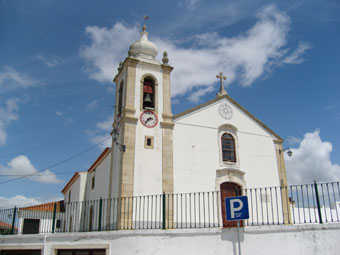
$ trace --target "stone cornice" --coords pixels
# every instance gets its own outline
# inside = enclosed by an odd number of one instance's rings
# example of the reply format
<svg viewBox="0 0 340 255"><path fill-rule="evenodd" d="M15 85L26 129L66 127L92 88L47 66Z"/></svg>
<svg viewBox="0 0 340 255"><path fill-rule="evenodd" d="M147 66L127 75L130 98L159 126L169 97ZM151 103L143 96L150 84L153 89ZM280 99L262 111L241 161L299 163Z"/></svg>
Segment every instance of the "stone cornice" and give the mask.
<svg viewBox="0 0 340 255"><path fill-rule="evenodd" d="M134 67L141 61L133 57L127 57L122 64L123 67L134 66ZM121 73L122 73L122 68L115 77L114 76L113 82L117 84L118 83L118 79Z"/></svg>
<svg viewBox="0 0 340 255"><path fill-rule="evenodd" d="M167 64L161 64L161 65L163 72L167 71L165 72L169 73L175 68Z"/></svg>
<svg viewBox="0 0 340 255"><path fill-rule="evenodd" d="M283 141L284 140L274 140L274 142L273 140L274 144L282 145Z"/></svg>
<svg viewBox="0 0 340 255"><path fill-rule="evenodd" d="M164 122L160 122L161 127L164 128L173 129L173 128L175 124L172 122L168 122L162 121Z"/></svg>
<svg viewBox="0 0 340 255"><path fill-rule="evenodd" d="M129 116L124 116L121 121L121 123L125 123L136 124L138 122L138 118Z"/></svg>

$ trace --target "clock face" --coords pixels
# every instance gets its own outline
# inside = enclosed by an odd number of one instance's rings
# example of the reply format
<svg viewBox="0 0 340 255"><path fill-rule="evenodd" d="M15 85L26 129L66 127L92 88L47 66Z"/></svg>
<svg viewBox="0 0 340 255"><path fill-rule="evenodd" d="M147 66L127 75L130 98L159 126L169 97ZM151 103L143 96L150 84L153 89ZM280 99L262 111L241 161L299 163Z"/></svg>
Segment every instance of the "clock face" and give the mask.
<svg viewBox="0 0 340 255"><path fill-rule="evenodd" d="M220 103L218 110L221 117L228 120L232 118L233 114L233 111L231 107L226 103L222 103L221 105Z"/></svg>
<svg viewBox="0 0 340 255"><path fill-rule="evenodd" d="M142 124L146 127L151 128L155 127L158 123L158 119L157 114L150 110L145 110L140 116L140 120Z"/></svg>

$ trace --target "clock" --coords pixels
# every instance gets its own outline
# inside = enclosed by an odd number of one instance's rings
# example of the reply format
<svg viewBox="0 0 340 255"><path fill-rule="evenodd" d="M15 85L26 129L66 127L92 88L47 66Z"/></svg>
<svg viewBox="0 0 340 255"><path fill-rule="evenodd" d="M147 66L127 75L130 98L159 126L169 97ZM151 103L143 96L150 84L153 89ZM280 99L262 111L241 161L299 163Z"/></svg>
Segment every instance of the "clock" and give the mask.
<svg viewBox="0 0 340 255"><path fill-rule="evenodd" d="M140 116L140 120L143 125L148 128L152 128L156 126L158 123L158 119L157 114L150 110L144 110Z"/></svg>
<svg viewBox="0 0 340 255"><path fill-rule="evenodd" d="M233 111L231 107L226 103L223 103L219 105L218 110L219 113L221 117L227 120L231 119L233 116Z"/></svg>

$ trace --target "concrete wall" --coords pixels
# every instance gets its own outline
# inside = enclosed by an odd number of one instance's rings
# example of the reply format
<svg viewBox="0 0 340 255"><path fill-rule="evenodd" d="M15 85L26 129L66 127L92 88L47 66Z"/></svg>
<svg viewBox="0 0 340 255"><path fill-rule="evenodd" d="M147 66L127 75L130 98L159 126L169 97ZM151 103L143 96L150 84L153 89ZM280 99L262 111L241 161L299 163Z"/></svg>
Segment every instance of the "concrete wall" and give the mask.
<svg viewBox="0 0 340 255"><path fill-rule="evenodd" d="M234 255L238 254L237 234L236 229L228 229L212 228L210 229L158 230L136 231L95 232L89 233L56 234L52 234L5 236L0 236L0 251L7 249L38 248L43 250L45 255L54 255L57 249L78 248L106 248L107 254L118 255L144 255L157 254L161 255L184 254L189 255L230 254ZM296 255L325 254L330 255L335 254L339 254L339 248L338 241L340 234L340 223L334 224L322 224L294 226L273 226L247 227L241 230L240 234L241 244L241 250L243 255L252 255L256 254L267 255Z"/></svg>

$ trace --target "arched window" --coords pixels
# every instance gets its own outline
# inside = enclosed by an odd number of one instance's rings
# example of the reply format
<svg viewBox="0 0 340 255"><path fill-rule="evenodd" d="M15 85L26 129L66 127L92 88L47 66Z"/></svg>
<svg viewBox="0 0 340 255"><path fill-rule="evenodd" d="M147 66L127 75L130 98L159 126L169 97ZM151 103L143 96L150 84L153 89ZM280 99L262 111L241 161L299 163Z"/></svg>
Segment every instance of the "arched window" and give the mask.
<svg viewBox="0 0 340 255"><path fill-rule="evenodd" d="M124 83L122 82L121 82L118 93L118 114L119 116L122 112L123 104L123 87Z"/></svg>
<svg viewBox="0 0 340 255"><path fill-rule="evenodd" d="M143 86L143 109L154 109L155 107L155 83L153 79L149 77L147 77L144 79Z"/></svg>
<svg viewBox="0 0 340 255"><path fill-rule="evenodd" d="M224 162L236 162L235 141L235 140L232 135L228 134L229 133L224 133L221 138L222 157Z"/></svg>

